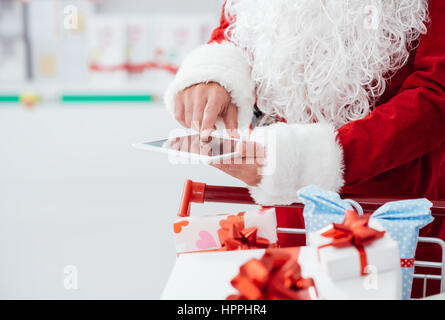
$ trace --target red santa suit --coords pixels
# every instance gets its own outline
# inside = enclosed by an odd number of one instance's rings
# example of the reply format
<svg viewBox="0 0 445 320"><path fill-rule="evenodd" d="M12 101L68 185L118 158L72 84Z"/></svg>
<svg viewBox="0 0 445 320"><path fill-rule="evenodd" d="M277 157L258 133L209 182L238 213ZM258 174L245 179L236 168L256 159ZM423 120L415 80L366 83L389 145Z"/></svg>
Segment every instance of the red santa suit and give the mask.
<svg viewBox="0 0 445 320"><path fill-rule="evenodd" d="M445 0L395 0L357 1L241 0L227 2L218 28L214 30L210 42L192 52L184 61L175 79L166 92L165 100L168 109L173 110L175 97L178 92L196 83L214 81L225 87L238 107L238 124L241 128L250 122L254 103L263 113L285 118L287 123L278 123L255 129L256 137L273 134L276 142L272 148L266 144L266 169L273 164L273 169L263 176L260 185L250 188L251 194L258 203L268 205L288 204L297 201L297 189L313 183L323 188L350 194L374 196L400 196L408 198L424 197L445 200ZM445 238L445 223L438 217L427 231L430 235ZM283 213L278 223L297 226L302 221Z"/></svg>

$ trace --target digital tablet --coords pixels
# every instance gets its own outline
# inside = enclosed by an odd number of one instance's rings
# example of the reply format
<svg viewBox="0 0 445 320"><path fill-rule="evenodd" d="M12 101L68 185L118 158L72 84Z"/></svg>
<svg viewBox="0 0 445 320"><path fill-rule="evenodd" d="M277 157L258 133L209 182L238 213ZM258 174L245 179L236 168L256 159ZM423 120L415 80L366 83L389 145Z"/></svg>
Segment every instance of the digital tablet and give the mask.
<svg viewBox="0 0 445 320"><path fill-rule="evenodd" d="M215 162L230 158L237 157L236 146L240 140L223 138L212 136L209 137L208 141L201 141L199 134L194 134L192 135L181 136L164 139L133 144L134 147L141 149L150 150L158 152L167 153L171 156L198 160L207 163Z"/></svg>

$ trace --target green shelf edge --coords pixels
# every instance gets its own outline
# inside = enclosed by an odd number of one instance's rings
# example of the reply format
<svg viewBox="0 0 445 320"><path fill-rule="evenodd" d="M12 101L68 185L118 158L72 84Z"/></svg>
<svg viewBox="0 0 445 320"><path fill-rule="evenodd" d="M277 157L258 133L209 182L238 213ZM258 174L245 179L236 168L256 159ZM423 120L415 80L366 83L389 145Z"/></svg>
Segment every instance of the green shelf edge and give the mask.
<svg viewBox="0 0 445 320"><path fill-rule="evenodd" d="M59 100L64 103L81 102L154 102L154 97L150 95L61 95ZM20 95L0 95L0 103L21 103Z"/></svg>
<svg viewBox="0 0 445 320"><path fill-rule="evenodd" d="M153 101L153 97L149 95L62 95L61 100L63 102L148 102Z"/></svg>
<svg viewBox="0 0 445 320"><path fill-rule="evenodd" d="M8 103L13 102L20 102L20 97L17 95L0 95L0 102L4 102Z"/></svg>

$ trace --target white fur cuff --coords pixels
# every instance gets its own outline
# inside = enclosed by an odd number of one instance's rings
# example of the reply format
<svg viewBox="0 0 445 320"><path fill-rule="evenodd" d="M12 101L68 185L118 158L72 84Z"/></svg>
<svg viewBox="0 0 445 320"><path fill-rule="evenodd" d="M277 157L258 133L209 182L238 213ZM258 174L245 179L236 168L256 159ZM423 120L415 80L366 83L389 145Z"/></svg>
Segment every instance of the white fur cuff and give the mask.
<svg viewBox="0 0 445 320"><path fill-rule="evenodd" d="M238 128L242 128L248 126L251 121L253 113L253 106L255 102L255 85L250 75L250 68L243 54L242 50L235 46L229 42L205 44L190 53L183 62L175 78L166 91L164 99L166 105L169 112L173 113L175 100L177 94L184 89L195 84L206 82L216 82L223 86L231 95L232 102L238 106Z"/></svg>
<svg viewBox="0 0 445 320"><path fill-rule="evenodd" d="M336 132L333 126L326 124L295 124L289 125L282 123L277 123L267 127L260 127L254 130L253 139L263 144L266 150L266 161L264 166L262 180L258 187L249 187L251 195L260 205L286 205L298 201L297 193L299 189L310 184L314 184L322 188L334 191L338 191L344 185L343 174L343 150L336 140Z"/></svg>

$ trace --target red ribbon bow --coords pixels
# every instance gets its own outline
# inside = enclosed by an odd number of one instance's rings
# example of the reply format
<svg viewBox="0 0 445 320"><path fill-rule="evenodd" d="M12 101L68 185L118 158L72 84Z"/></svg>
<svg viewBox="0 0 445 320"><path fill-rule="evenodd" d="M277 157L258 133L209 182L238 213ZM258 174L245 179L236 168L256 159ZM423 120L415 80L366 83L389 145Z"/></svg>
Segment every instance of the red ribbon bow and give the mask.
<svg viewBox="0 0 445 320"><path fill-rule="evenodd" d="M313 279L309 278L303 278L301 275L301 268L298 262L298 258L299 248L287 248L285 249L268 249L261 259L252 259L240 267L240 272L231 282L232 286L238 290L240 294L227 296L227 300L308 300L316 296L316 291Z"/></svg>
<svg viewBox="0 0 445 320"><path fill-rule="evenodd" d="M257 235L258 228L256 227L245 228L244 224L243 213L241 213L236 216L230 216L226 219L220 221L221 228L218 231L218 235L220 240L221 246L221 250L239 250L257 248L264 248L268 247L270 243L267 239L259 237Z"/></svg>
<svg viewBox="0 0 445 320"><path fill-rule="evenodd" d="M367 257L365 250L365 246L378 239L383 237L386 231L378 231L368 226L369 219L371 215L369 214L359 215L355 210L346 210L344 222L342 224L332 223L333 227L320 235L334 239L331 243L319 246L318 249L330 246L338 248L353 246L357 249L360 257L361 275L366 275Z"/></svg>

